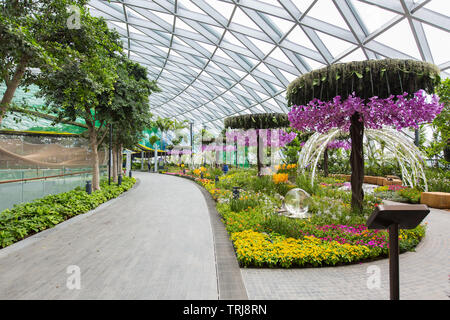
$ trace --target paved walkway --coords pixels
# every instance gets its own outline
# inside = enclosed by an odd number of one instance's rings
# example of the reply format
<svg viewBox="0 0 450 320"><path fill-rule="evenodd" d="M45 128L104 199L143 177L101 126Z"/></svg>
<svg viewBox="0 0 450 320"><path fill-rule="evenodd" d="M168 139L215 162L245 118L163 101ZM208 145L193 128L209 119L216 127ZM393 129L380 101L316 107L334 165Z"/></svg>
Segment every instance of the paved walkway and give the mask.
<svg viewBox="0 0 450 320"><path fill-rule="evenodd" d="M241 271L247 291L249 299L268 299L273 300L280 299L284 300L295 299L301 300L312 299L325 299L329 300L340 299L363 300L382 299L389 299L389 266L388 259L384 259L373 262L346 266L302 269L260 269L242 268ZM450 239L449 235L450 223L450 212L432 208L430 213L425 220L428 224L426 236L418 246L415 252L408 252L400 255L400 299L429 299L435 300L442 299L447 300L450 296ZM376 272L380 275L380 285L377 289L375 280Z"/></svg>
<svg viewBox="0 0 450 320"><path fill-rule="evenodd" d="M208 208L203 194L192 182L185 179L152 173L134 173L139 180L139 184L116 199L104 204L92 212L73 218L51 229L47 230L4 249L0 250L0 299L219 299L214 240ZM77 266L81 275L81 289L67 289L67 281L76 287ZM240 276L236 261L237 274Z"/></svg>

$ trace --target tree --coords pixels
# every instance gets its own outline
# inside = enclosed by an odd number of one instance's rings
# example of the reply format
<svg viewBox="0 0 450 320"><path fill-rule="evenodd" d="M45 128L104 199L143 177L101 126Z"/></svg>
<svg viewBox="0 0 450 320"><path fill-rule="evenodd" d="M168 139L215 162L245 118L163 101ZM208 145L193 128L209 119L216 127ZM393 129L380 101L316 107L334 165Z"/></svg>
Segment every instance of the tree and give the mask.
<svg viewBox="0 0 450 320"><path fill-rule="evenodd" d="M170 118L164 118L158 117L156 121L154 121L154 126L160 130L161 132L161 149L163 143L166 138L166 135L168 131L172 130L175 124L175 120L171 120ZM166 153L164 156L164 163L166 163Z"/></svg>
<svg viewBox="0 0 450 320"><path fill-rule="evenodd" d="M6 83L6 90L1 98L0 107L0 124L11 103L17 88L22 85L26 86L34 81L35 75L31 70L44 68L48 69L57 68L58 64L57 57L54 56L54 50L60 46L57 35L64 32L67 28L67 23L70 13L67 9L71 5L84 6L88 0L43 0L39 1L19 0L11 0L9 1L1 1L0 6L0 69L1 79Z"/></svg>
<svg viewBox="0 0 450 320"><path fill-rule="evenodd" d="M92 185L94 191L100 189L99 178L99 163L98 148L103 141L108 131L106 127L110 119L107 115L111 106L114 95L114 85L118 77L117 70L117 63L118 57L122 52L120 37L116 31L109 30L106 23L103 19L92 17L86 8L80 8L80 28L60 30L60 46L52 52L60 61L60 66L57 70L44 68L38 78L37 83L40 88L40 95L45 97L51 111L57 114L59 119L68 119L73 121L77 118L82 118L87 125L92 155L92 166L93 172Z"/></svg>
<svg viewBox="0 0 450 320"><path fill-rule="evenodd" d="M311 130L323 133L333 128L340 128L349 131L352 145L350 157L350 161L352 172L351 178L352 196L351 205L354 212L362 212L364 193L362 187L364 176L364 163L363 146L364 128L379 129L385 126L394 126L398 130L409 127L417 128L420 123L432 121L442 108L438 101L438 97L433 96L430 102L427 101L424 90L430 93L434 92L434 87L439 81L440 70L435 66L425 62L409 60L387 59L383 60L374 60L337 64L308 73L296 79L287 88L287 98L290 105L294 105L289 113L289 119L292 127L298 130Z"/></svg>
<svg viewBox="0 0 450 320"><path fill-rule="evenodd" d="M430 157L439 157L440 161L443 165L448 165L450 162L450 78L447 78L440 83L437 87L436 90L437 95L440 97L440 101L444 103L444 107L440 114L434 119L432 123L432 127L434 130L433 135L434 141L432 141L430 147L426 148L427 155Z"/></svg>
<svg viewBox="0 0 450 320"><path fill-rule="evenodd" d="M161 141L160 140L160 139L157 135L153 135L149 137L149 143L151 144L154 149L154 160L155 162L154 169L155 167L154 171L157 172L157 157L158 147L157 142Z"/></svg>
<svg viewBox="0 0 450 320"><path fill-rule="evenodd" d="M117 183L117 175L120 170L118 163L119 157L122 153L122 148L133 148L143 137L143 133L145 129L152 126L152 115L149 108L149 96L154 92L159 92L160 90L157 86L155 81L149 81L146 68L137 63L130 60L124 56L118 56L117 63L117 73L118 77L114 85L114 91L110 105L108 106L108 99L100 102L105 104L99 111L98 115L103 119L107 119L108 123L112 124L114 129L112 139L113 141L112 146L114 158L113 159L113 179Z"/></svg>

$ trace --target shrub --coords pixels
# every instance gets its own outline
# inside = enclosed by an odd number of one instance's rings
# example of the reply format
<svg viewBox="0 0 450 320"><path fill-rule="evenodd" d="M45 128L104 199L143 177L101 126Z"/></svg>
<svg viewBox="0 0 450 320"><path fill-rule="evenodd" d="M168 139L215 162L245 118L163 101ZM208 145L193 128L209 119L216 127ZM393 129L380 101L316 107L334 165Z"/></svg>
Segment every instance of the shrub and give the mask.
<svg viewBox="0 0 450 320"><path fill-rule="evenodd" d="M71 191L54 195L50 195L27 203L16 205L11 209L7 209L0 213L0 248L8 246L28 236L51 227L72 217L86 212L93 209L102 203L116 197L133 186L135 182L135 178L123 177L121 186L114 184L109 185L104 181L101 182L101 190L98 190L89 195L79 187Z"/></svg>
<svg viewBox="0 0 450 320"><path fill-rule="evenodd" d="M408 202L413 203L419 203L420 201L421 191L415 188L405 188L397 191L397 195L398 193L400 196L405 198L408 199Z"/></svg>

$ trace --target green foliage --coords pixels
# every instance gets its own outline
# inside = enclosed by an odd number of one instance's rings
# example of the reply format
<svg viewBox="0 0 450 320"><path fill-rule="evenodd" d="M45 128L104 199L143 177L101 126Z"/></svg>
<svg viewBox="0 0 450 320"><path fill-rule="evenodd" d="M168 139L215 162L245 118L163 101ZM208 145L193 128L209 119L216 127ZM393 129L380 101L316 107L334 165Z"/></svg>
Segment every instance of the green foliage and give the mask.
<svg viewBox="0 0 450 320"><path fill-rule="evenodd" d="M155 144L159 141L160 141L160 138L156 135L152 135L151 137L150 135L149 142L154 148L156 148Z"/></svg>
<svg viewBox="0 0 450 320"><path fill-rule="evenodd" d="M259 200L253 197L243 196L239 197L241 198L235 199L231 199L229 203L231 211L238 212L250 209L250 208L257 207L259 203Z"/></svg>
<svg viewBox="0 0 450 320"><path fill-rule="evenodd" d="M146 68L130 60L124 56L119 56L117 67L118 77L114 85L114 91L110 106L99 109L101 118L110 119L108 122L112 124L114 129L113 134L113 144L117 146L121 145L126 148L133 148L143 137L143 133L145 129L152 126L151 121L152 115L148 106L149 102L149 96L154 92L160 91L155 82L148 79ZM109 103L105 100L104 103Z"/></svg>
<svg viewBox="0 0 450 320"><path fill-rule="evenodd" d="M14 1L0 1L0 10L0 80L5 82L7 88L1 100L0 111L0 123L3 116L9 107L18 85L28 85L34 81L35 76L32 72L32 68L45 68L50 70L58 68L58 61L54 51L60 47L61 36L67 29L67 23L70 13L67 9L70 5L81 6L86 4L88 0L45 0L39 1L18 0Z"/></svg>
<svg viewBox="0 0 450 320"><path fill-rule="evenodd" d="M398 195L399 195L404 198L408 199L408 202L413 203L420 203L421 191L415 188L405 188L397 191Z"/></svg>
<svg viewBox="0 0 450 320"><path fill-rule="evenodd" d="M299 174L296 179L296 183L299 188L305 190L309 195L314 194L319 192L319 186L316 178L313 184L311 184L311 179L309 174L303 173L305 174Z"/></svg>
<svg viewBox="0 0 450 320"><path fill-rule="evenodd" d="M80 20L81 25L80 29L67 29L59 48L55 52L61 63L60 69L56 70L43 69L37 82L41 90L41 95L45 97L48 104L53 106L51 111L55 112L61 119L67 118L73 121L78 117L84 118L88 127L93 127L98 120L101 124L110 119L105 118L106 111L100 108L108 108L112 101L114 94L114 85L118 77L117 68L122 46L118 33L109 29L105 21L91 16L86 9L82 7Z"/></svg>
<svg viewBox="0 0 450 320"><path fill-rule="evenodd" d="M135 182L135 178L123 177L122 184L119 186L115 184L108 185L108 182L102 182L102 189L95 191L90 195L78 188L68 192L52 195L27 203L16 205L11 209L7 209L0 213L0 248L5 247L28 236L51 227L72 217L86 212L95 208L101 204L111 199L116 197L133 186Z"/></svg>
<svg viewBox="0 0 450 320"><path fill-rule="evenodd" d="M220 203L216 205L219 212L220 212L225 222L225 227L229 234L233 234L233 233L251 229L254 230L262 230L262 224L264 219L264 215L258 207L245 210L234 211L230 209L229 205L221 204Z"/></svg>
<svg viewBox="0 0 450 320"><path fill-rule="evenodd" d="M450 77L441 82L441 84L436 88L436 92L440 98L440 101L444 103L444 107L440 114L433 120L432 126L434 130L433 135L433 140L429 147L425 148L425 152L429 158L438 157L440 163L445 167L450 165Z"/></svg>
<svg viewBox="0 0 450 320"><path fill-rule="evenodd" d="M402 177L401 173L401 169L397 161L385 161L381 164L377 163L372 163L372 165L369 165L365 166L364 170L365 175L372 176L381 176L381 177L389 175L393 175L397 176Z"/></svg>
<svg viewBox="0 0 450 320"><path fill-rule="evenodd" d="M434 192L450 192L450 171L448 170L437 168L430 168L425 170L426 178L427 178L428 190Z"/></svg>
<svg viewBox="0 0 450 320"><path fill-rule="evenodd" d="M298 163L299 155L301 148L301 142L306 142L312 134L313 133L311 133L296 131L291 128L290 128L285 131L289 132L293 131L297 133L297 135L294 140L292 140L289 144L285 145L282 149L283 155L284 153L285 159L282 161L287 164L294 164Z"/></svg>
<svg viewBox="0 0 450 320"><path fill-rule="evenodd" d="M386 98L392 94L402 94L405 92L412 94L422 88L431 94L440 80L440 71L438 67L432 64L426 62L411 60L387 59L377 60L356 61L348 63L339 63L304 74L289 84L286 93L289 106L296 105L305 105L312 99L317 98L323 101L329 101L338 95L346 97L353 92L359 97L366 99L375 96L382 98Z"/></svg>
<svg viewBox="0 0 450 320"><path fill-rule="evenodd" d="M208 169L207 167L207 172L208 172L210 177L214 180L217 175L219 177L223 175L223 171L220 168L210 167Z"/></svg>
<svg viewBox="0 0 450 320"><path fill-rule="evenodd" d="M93 177L92 182L93 191L99 189L98 147L102 143L108 132L106 125L116 119L112 116L117 112L111 107L116 98L114 86L118 78L118 69L120 64L122 52L122 43L116 30L110 30L104 20L90 15L88 8L80 8L80 28L76 29L67 28L61 31L58 48L54 48L52 53L58 58L59 66L57 70L42 67L36 83L40 88L40 95L44 97L50 110L58 116L58 120L64 119L74 121L78 118L83 118L88 128L89 140L92 152Z"/></svg>

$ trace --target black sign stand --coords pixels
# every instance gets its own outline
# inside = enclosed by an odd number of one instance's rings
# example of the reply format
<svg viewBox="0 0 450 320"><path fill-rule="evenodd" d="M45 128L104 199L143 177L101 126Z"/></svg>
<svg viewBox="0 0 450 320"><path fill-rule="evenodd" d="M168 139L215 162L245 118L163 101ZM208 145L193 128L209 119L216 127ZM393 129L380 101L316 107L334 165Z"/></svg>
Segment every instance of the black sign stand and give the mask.
<svg viewBox="0 0 450 320"><path fill-rule="evenodd" d="M393 224L389 226L389 268L390 290L390 300L399 300L399 239L398 241L399 235L399 224Z"/></svg>
<svg viewBox="0 0 450 320"><path fill-rule="evenodd" d="M388 229L389 233L389 262L390 296L390 300L399 300L399 229L412 229L418 226L430 211L426 205L379 205L374 211L368 219L366 224L369 229Z"/></svg>

